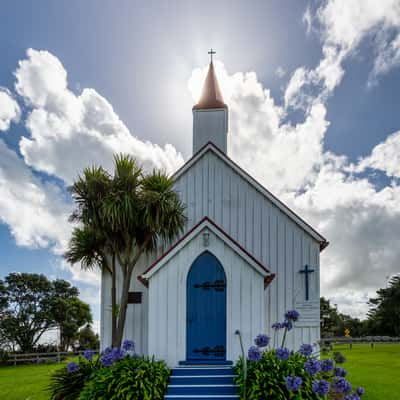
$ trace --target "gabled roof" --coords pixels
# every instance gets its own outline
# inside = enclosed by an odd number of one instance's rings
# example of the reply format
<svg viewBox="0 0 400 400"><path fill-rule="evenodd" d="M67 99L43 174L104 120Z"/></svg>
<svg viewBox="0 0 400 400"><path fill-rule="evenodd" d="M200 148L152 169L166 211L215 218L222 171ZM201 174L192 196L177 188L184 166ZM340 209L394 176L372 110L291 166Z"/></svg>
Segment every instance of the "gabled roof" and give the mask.
<svg viewBox="0 0 400 400"><path fill-rule="evenodd" d="M179 169L174 173L173 178L176 180L182 175L206 153L211 152L217 156L237 173L279 209L320 244L320 251L327 247L329 243L325 238L300 217L251 176L216 146L211 142L209 142L195 154Z"/></svg>
<svg viewBox="0 0 400 400"><path fill-rule="evenodd" d="M184 247L194 238L205 229L207 229L212 232L248 263L252 267L264 278L265 287L272 281L275 276L267 267L247 251L237 242L212 220L207 217L205 217L184 235L152 264L147 269L138 279L146 286L149 279L158 271Z"/></svg>
<svg viewBox="0 0 400 400"><path fill-rule="evenodd" d="M214 109L227 108L227 106L224 102L218 83L214 68L212 60L203 86L201 97L198 103L194 107L193 105L193 110L208 109Z"/></svg>

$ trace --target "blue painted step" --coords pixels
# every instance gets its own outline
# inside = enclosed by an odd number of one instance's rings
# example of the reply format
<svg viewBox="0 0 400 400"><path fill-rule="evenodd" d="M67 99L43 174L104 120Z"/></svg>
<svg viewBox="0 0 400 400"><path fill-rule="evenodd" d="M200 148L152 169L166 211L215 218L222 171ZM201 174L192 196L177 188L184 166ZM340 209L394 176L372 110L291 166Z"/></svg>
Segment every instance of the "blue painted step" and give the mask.
<svg viewBox="0 0 400 400"><path fill-rule="evenodd" d="M238 400L237 387L234 381L236 375L234 371L231 367L200 366L187 366L173 369L170 380L167 393L165 397L166 400L202 400L206 399L211 400Z"/></svg>
<svg viewBox="0 0 400 400"><path fill-rule="evenodd" d="M217 385L228 385L233 383L233 379L236 375L207 375L203 376L199 375L191 375L187 376L171 376L169 384L172 385L204 385L208 384Z"/></svg>
<svg viewBox="0 0 400 400"><path fill-rule="evenodd" d="M230 367L217 367L205 366L201 367L195 366L197 367L181 367L172 369L172 376L177 376L198 375L235 375L234 370Z"/></svg>

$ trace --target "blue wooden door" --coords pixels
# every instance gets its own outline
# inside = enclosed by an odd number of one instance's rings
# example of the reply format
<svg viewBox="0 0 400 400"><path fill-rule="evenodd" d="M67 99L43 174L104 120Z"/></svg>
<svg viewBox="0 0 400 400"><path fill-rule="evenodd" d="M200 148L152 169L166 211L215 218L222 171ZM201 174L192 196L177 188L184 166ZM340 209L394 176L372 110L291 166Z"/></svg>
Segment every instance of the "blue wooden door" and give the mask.
<svg viewBox="0 0 400 400"><path fill-rule="evenodd" d="M215 256L208 252L204 252L194 261L189 272L187 280L187 361L205 361L226 360L226 278L223 268Z"/></svg>

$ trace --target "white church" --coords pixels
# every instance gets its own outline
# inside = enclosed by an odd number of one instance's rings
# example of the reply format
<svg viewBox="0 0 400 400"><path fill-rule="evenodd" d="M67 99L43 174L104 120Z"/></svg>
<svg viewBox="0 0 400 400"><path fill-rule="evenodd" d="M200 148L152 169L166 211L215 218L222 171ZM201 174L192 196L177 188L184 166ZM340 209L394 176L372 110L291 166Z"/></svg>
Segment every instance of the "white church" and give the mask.
<svg viewBox="0 0 400 400"><path fill-rule="evenodd" d="M253 178L229 157L228 140L228 107L224 102L211 59L200 100L193 108L193 156L174 174L175 188L186 206L187 220L185 231L172 246L141 259L131 283L124 338L134 339L138 353L165 360L171 368L181 364L227 364L236 361L242 353L237 330L241 333L245 350L252 344L254 337L260 333L271 333L271 324L281 321L286 310L296 308L300 313L300 318L288 336L287 347L297 350L301 343L316 343L320 337L320 252L329 244L324 237ZM111 344L111 277L105 272L102 277L101 292L101 343L103 348Z"/></svg>

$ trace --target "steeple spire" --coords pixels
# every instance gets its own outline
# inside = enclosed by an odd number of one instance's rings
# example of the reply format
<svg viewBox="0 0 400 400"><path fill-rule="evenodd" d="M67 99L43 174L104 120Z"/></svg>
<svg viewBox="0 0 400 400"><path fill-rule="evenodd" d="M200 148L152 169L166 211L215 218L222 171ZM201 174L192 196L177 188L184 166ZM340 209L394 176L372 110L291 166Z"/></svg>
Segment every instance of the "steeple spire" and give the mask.
<svg viewBox="0 0 400 400"><path fill-rule="evenodd" d="M202 92L200 99L193 109L208 109L227 108L227 106L224 102L218 83L215 72L212 57L216 53L212 48L208 53L211 57L209 68L203 87Z"/></svg>
<svg viewBox="0 0 400 400"><path fill-rule="evenodd" d="M228 115L228 108L223 99L218 83L215 72L212 58L215 52L212 48L208 53L211 57L208 72L203 87L202 93L200 99L197 104L193 106L193 153L199 151L206 143L211 142L218 147L225 153L227 152Z"/></svg>

